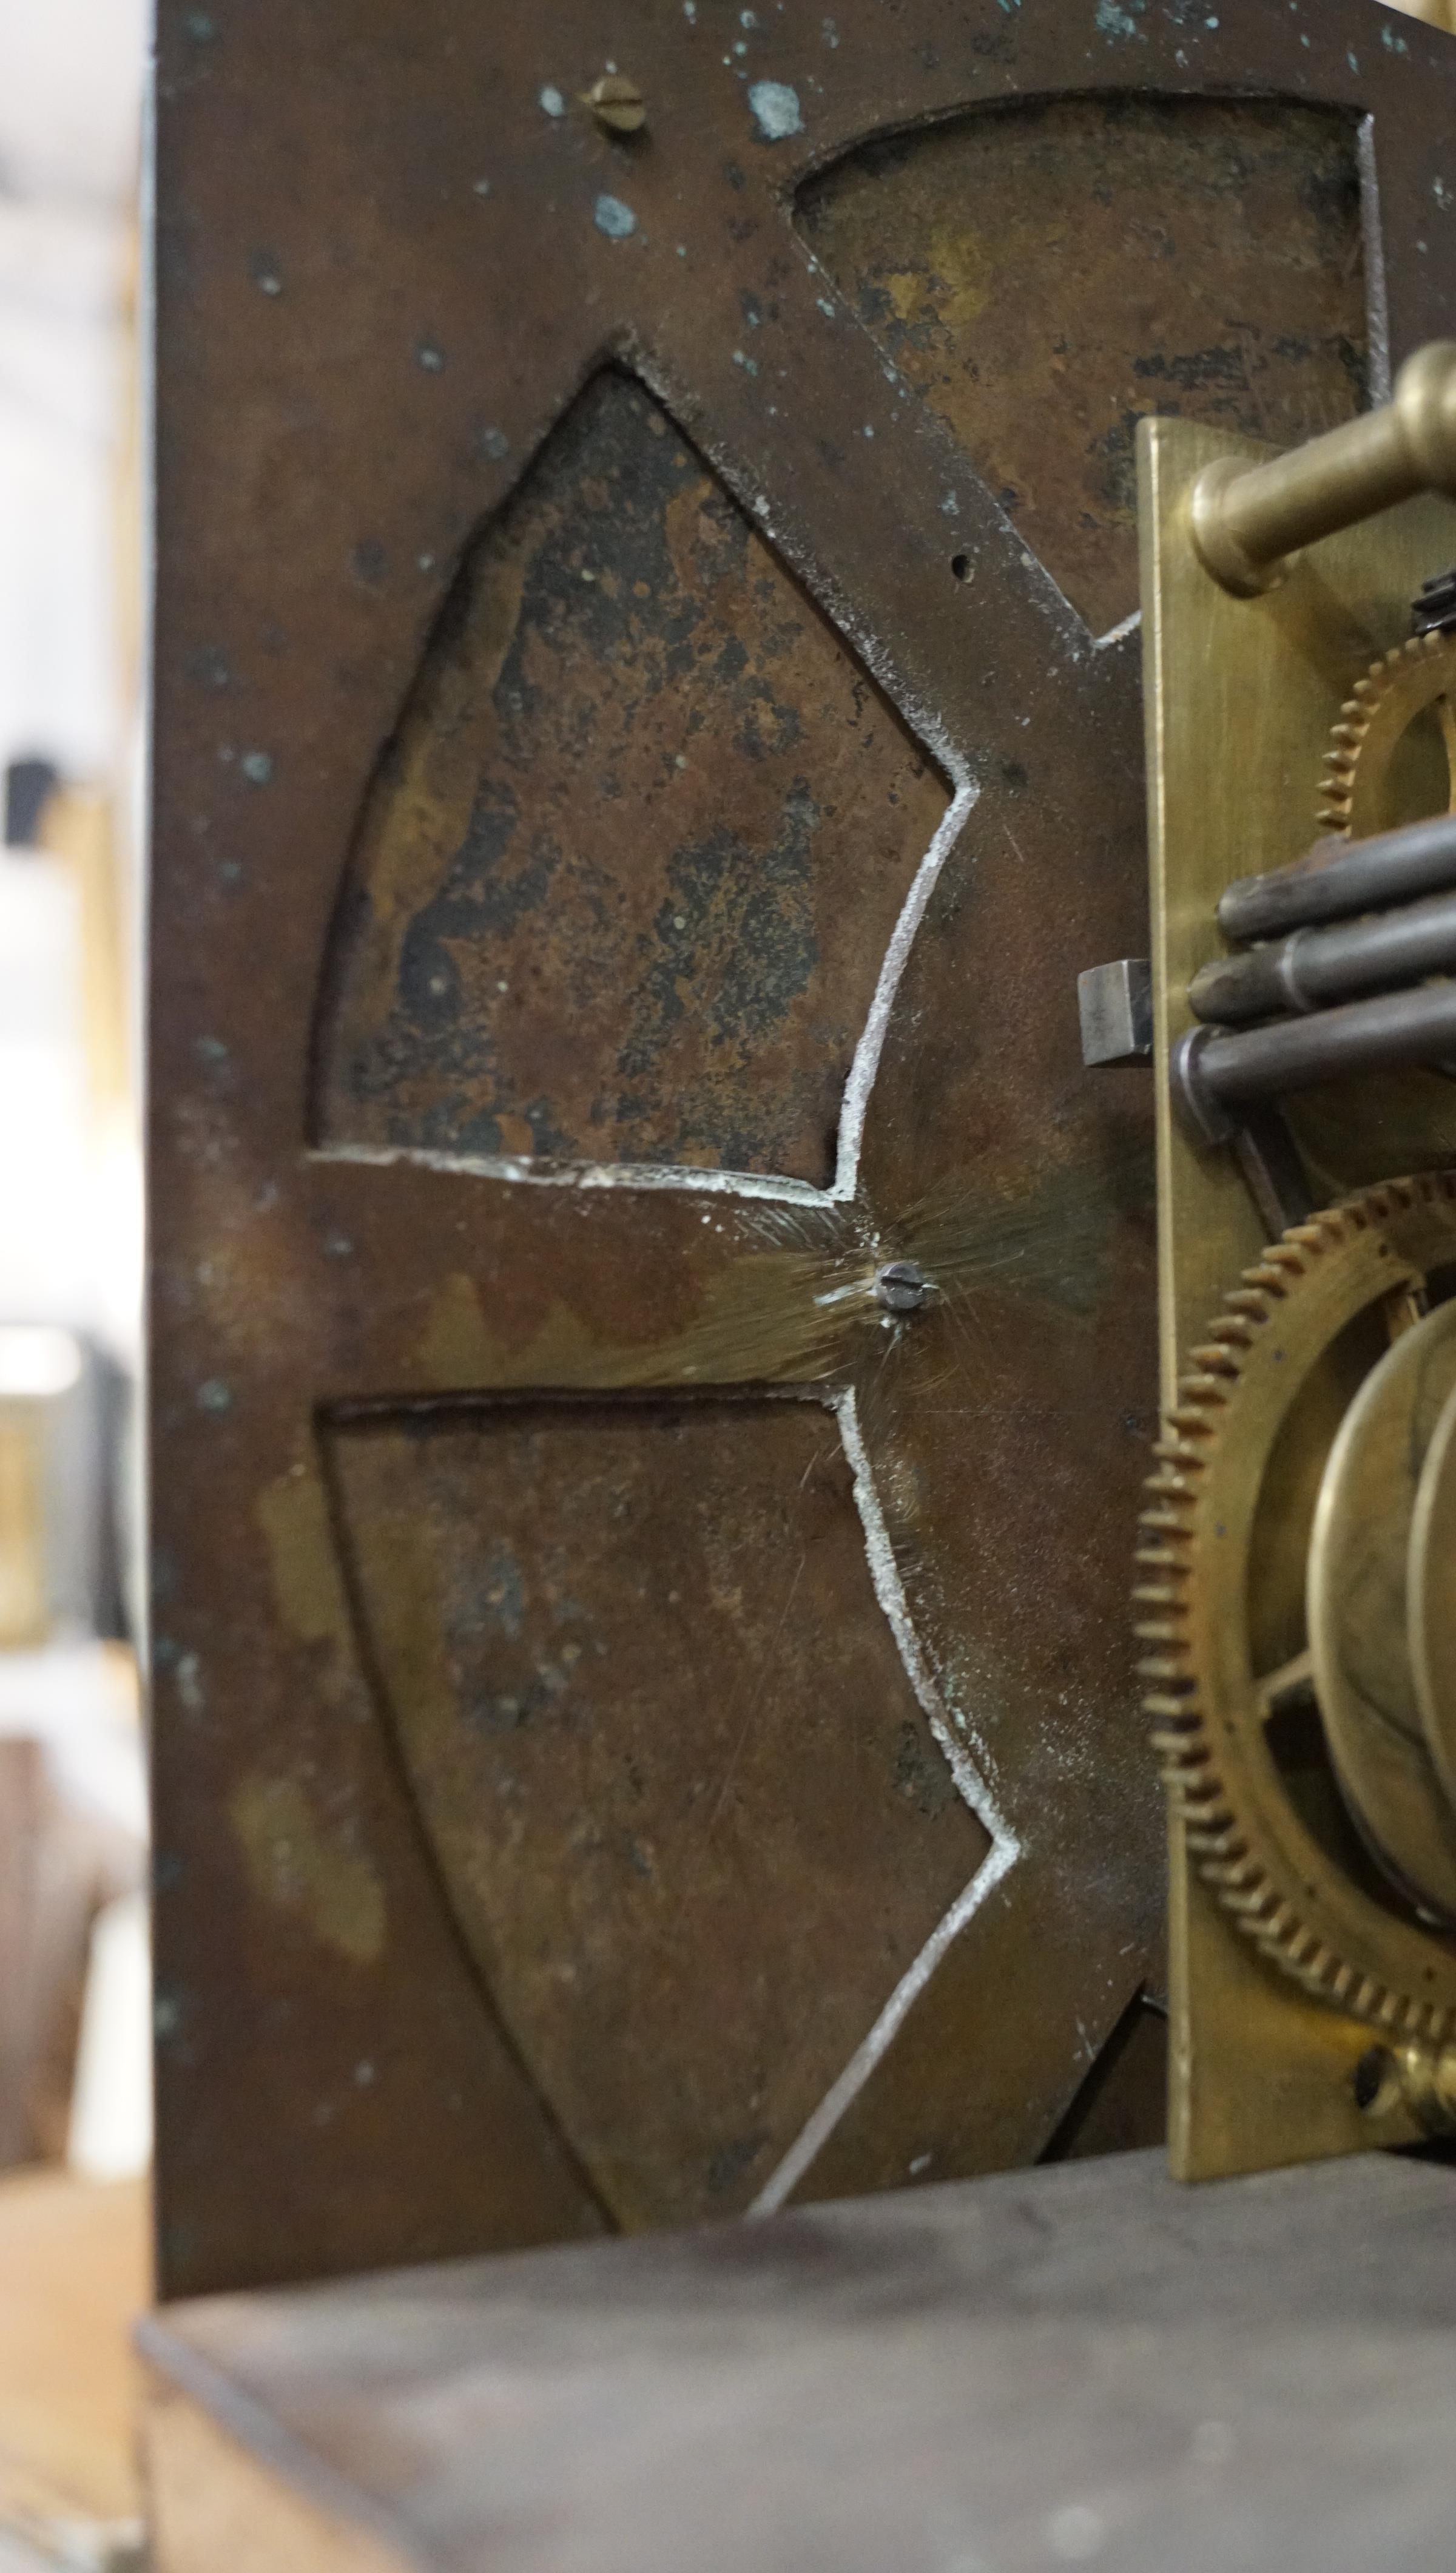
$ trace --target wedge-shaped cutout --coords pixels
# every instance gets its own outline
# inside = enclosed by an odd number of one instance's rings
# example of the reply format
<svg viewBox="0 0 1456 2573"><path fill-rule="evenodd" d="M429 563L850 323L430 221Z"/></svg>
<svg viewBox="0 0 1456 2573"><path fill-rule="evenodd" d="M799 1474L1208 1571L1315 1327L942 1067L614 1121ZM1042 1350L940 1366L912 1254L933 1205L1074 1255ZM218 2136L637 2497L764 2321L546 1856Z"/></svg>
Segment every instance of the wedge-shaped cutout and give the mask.
<svg viewBox="0 0 1456 2573"><path fill-rule="evenodd" d="M834 1416L810 1401L547 1402L522 1400L335 1429L330 1448L369 1644L415 1798L462 1933L524 2064L610 2213L627 2226L740 2210L770 2178L985 1856L988 1844L916 1699L870 1582L863 1532ZM935 2076L959 2099L965 2070L948 2059Z"/></svg>
<svg viewBox="0 0 1456 2573"><path fill-rule="evenodd" d="M888 702L659 405L631 377L612 369L595 378L550 436L514 497L468 553L367 800L327 981L315 1125L320 1140L559 1163L648 1163L775 1173L821 1185L832 1177L841 1095L896 917L949 796Z"/></svg>

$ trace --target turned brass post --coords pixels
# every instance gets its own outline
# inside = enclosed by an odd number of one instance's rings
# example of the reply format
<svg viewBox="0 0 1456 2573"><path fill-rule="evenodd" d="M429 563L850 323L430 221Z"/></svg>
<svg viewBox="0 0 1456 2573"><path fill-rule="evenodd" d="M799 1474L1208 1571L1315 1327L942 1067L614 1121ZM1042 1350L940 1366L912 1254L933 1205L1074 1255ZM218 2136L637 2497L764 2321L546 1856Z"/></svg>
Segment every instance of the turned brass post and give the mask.
<svg viewBox="0 0 1456 2573"><path fill-rule="evenodd" d="M1415 353L1399 371L1391 402L1283 454L1252 466L1235 457L1219 458L1200 471L1190 496L1193 543L1208 572L1229 592L1248 597L1269 586L1283 558L1305 544L1353 524L1425 490L1456 494L1456 342L1435 342Z"/></svg>
<svg viewBox="0 0 1456 2573"><path fill-rule="evenodd" d="M1456 2049L1409 2041L1390 2047L1377 2044L1368 2049L1354 2070L1353 2087L1357 2106L1368 2116L1387 2114L1397 2101L1403 2101L1427 2136L1444 2140L1456 2135Z"/></svg>

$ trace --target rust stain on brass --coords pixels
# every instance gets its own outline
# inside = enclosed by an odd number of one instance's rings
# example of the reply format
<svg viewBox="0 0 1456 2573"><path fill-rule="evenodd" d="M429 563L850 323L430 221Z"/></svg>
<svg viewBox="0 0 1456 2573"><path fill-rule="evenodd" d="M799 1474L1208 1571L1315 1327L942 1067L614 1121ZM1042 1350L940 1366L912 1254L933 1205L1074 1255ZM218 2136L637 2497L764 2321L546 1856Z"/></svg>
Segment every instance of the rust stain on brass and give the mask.
<svg viewBox="0 0 1456 2573"><path fill-rule="evenodd" d="M286 1629L304 1643L340 1643L350 1639L350 1618L329 1521L327 1498L316 1471L299 1463L259 1494L257 1515L266 1540L278 1612Z"/></svg>
<svg viewBox="0 0 1456 2573"><path fill-rule="evenodd" d="M915 1698L870 1583L860 1519L833 1415L800 1400L533 1404L527 1396L480 1410L338 1427L330 1447L372 1640L405 1761L463 1933L507 2027L609 2209L625 2225L729 2212L753 2199L985 1854L988 1845Z"/></svg>
<svg viewBox="0 0 1456 2573"><path fill-rule="evenodd" d="M301 1783L288 1777L251 1776L238 1785L230 1801L230 1818L255 1891L268 1905L301 1918L318 1939L357 1966L370 1965L379 1958L385 1939L385 1900L382 1885L368 1861L321 1824Z"/></svg>
<svg viewBox="0 0 1456 2573"><path fill-rule="evenodd" d="M654 1162L830 1179L842 1091L897 911L948 804L947 791L900 718L651 395L612 369L598 376L556 428L506 508L468 551L370 795L337 938L317 1116L322 1141L413 1146L550 1163Z"/></svg>

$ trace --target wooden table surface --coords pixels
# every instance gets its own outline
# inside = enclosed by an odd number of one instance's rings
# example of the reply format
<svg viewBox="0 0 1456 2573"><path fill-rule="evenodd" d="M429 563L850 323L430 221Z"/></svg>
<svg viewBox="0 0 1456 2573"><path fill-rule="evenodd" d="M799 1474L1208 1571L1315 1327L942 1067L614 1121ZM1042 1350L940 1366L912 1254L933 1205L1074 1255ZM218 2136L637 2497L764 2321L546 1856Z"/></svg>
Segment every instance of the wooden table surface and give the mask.
<svg viewBox="0 0 1456 2573"><path fill-rule="evenodd" d="M1456 2556L1456 2168L1430 2159L1378 2156L1190 2189L1169 2182L1156 2155L1135 2154L798 2211L764 2221L375 2275L338 2284L181 2304L143 2328L159 2396L153 2411L159 2573L438 2567L460 2573L987 2573L1092 2562L1126 2573L1426 2573Z"/></svg>
<svg viewBox="0 0 1456 2573"><path fill-rule="evenodd" d="M76 2566L123 2561L139 2530L141 2504L136 2431L138 2376L130 2344L131 2329L150 2292L149 2190L143 2181L88 2183L60 2168L43 2166L0 2175L0 2573L17 2573L36 2547L47 2560L62 2549Z"/></svg>

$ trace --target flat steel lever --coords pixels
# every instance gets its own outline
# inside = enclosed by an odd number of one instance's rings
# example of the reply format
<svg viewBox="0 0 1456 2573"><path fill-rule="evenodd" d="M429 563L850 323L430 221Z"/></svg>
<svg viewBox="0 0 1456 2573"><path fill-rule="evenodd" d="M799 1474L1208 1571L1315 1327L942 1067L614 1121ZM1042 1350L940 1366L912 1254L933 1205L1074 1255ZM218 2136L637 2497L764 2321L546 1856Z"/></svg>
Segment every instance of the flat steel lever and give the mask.
<svg viewBox="0 0 1456 2573"><path fill-rule="evenodd" d="M1416 352L1398 372L1392 402L1280 455L1252 466L1234 457L1217 459L1199 473L1190 496L1194 548L1212 577L1235 595L1252 596L1270 585L1282 560L1295 550L1427 489L1456 495L1456 342L1435 342Z"/></svg>

